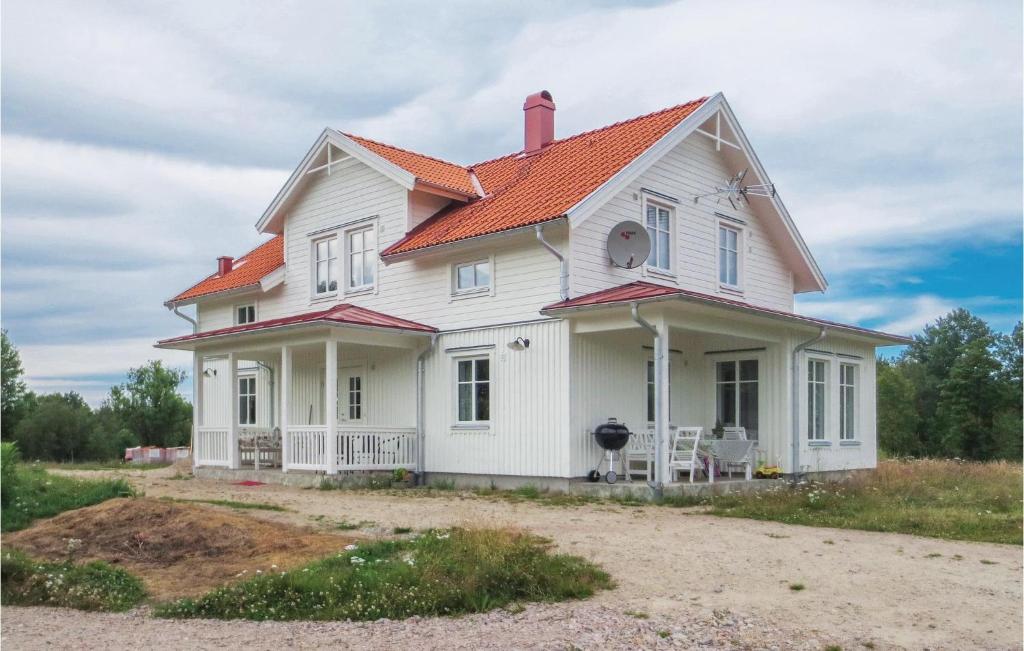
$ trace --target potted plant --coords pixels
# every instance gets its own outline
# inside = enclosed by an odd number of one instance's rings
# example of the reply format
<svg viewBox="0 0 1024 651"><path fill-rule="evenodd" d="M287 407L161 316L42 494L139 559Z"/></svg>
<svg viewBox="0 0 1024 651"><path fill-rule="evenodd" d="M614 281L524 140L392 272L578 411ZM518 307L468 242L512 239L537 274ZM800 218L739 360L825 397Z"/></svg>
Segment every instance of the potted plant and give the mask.
<svg viewBox="0 0 1024 651"><path fill-rule="evenodd" d="M716 420L716 424L712 430L712 434L713 438L718 439L724 438L724 427L721 420Z"/></svg>

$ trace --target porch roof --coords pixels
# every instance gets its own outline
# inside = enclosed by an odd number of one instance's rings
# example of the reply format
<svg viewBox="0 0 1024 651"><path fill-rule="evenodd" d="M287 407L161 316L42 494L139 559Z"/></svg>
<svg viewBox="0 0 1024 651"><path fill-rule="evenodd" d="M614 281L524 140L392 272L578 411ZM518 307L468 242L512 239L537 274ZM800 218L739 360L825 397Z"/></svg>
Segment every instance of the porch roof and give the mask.
<svg viewBox="0 0 1024 651"><path fill-rule="evenodd" d="M659 285L643 281L636 281L630 283L587 294L555 303L542 308L541 313L547 315L557 315L577 311L597 309L628 304L675 300L723 307L755 315L778 319L797 324L809 325L843 331L879 340L887 345L899 345L911 343L911 339L907 337L773 309L752 305L739 301L678 288Z"/></svg>
<svg viewBox="0 0 1024 651"><path fill-rule="evenodd" d="M212 330L161 340L155 346L165 348L174 348L178 345L216 338L258 332L289 327L316 325L335 325L388 330L408 333L425 334L437 333L437 329L431 326L389 315L350 304L343 303L323 310Z"/></svg>

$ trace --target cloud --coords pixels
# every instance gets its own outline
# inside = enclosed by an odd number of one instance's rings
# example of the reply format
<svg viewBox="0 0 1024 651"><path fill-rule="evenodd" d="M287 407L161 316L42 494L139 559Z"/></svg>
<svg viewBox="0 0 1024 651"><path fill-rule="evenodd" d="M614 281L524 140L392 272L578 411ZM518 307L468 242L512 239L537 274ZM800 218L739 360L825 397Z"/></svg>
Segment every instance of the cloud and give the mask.
<svg viewBox="0 0 1024 651"><path fill-rule="evenodd" d="M800 308L831 318L910 331L949 306L967 303L1002 324L1020 313L1019 272L983 279L991 302L940 286L951 273L973 278L988 247L1018 248L1021 236L1021 6L1016 2L827 3L689 0L682 2L481 3L463 0L440 3L335 1L122 3L113 1L8 0L2 21L2 319L18 345L31 350L33 380L45 386L90 386L153 356L152 341L183 331L183 323L165 311L162 301L206 274L219 254L240 254L264 239L251 227L307 147L326 124L468 164L521 148L523 97L544 87L556 96L558 134L578 132L722 90L731 104L833 286L827 298L800 297Z"/></svg>

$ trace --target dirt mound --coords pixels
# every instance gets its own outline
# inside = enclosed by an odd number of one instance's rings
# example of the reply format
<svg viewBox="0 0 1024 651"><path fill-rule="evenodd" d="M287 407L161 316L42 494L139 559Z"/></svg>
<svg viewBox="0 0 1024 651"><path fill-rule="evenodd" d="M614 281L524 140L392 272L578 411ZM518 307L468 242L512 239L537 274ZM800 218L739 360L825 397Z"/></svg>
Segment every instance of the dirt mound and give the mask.
<svg viewBox="0 0 1024 651"><path fill-rule="evenodd" d="M159 599L197 595L235 579L244 570L247 577L259 571L285 570L342 550L352 539L338 535L315 533L294 526L266 521L209 507L143 498L121 498L63 514L19 532L5 535L4 545L20 549L33 556L54 560L72 559L76 561L102 560L119 565L140 576L153 596Z"/></svg>

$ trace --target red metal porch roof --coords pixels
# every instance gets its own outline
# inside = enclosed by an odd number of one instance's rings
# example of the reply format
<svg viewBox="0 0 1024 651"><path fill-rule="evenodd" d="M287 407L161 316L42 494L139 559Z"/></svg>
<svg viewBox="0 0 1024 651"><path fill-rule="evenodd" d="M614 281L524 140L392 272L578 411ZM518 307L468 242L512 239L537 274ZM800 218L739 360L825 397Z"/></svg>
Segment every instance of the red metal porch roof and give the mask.
<svg viewBox="0 0 1024 651"><path fill-rule="evenodd" d="M158 341L158 346L194 341L229 335L261 331L281 327L316 323L346 325L428 333L436 333L437 329L427 325L385 314L350 304L339 304L328 309L213 330Z"/></svg>

